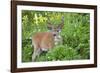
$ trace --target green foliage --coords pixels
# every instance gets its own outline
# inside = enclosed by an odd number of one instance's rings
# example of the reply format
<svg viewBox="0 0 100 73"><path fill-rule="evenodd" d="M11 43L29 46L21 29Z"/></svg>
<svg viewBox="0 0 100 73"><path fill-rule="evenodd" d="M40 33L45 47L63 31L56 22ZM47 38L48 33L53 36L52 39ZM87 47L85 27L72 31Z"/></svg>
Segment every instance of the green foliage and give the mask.
<svg viewBox="0 0 100 73"><path fill-rule="evenodd" d="M35 49L31 46L32 44L31 39L30 39L32 35L33 35L38 32L41 32L48 31L47 27L47 23L48 19L48 17L53 25L58 25L61 21L61 17L64 16L64 26L61 32L61 35L63 39L63 44L58 45L56 46L51 50L46 53L42 53L39 57L37 57L36 61L49 61L66 60L72 60L85 59L89 59L90 57L90 44L89 46L90 40L90 21L89 23L90 19L89 20L90 16L88 13L79 13L63 12L55 12L39 11L31 11L23 10L22 13L22 61L25 62L30 62L32 57L33 49Z"/></svg>
<svg viewBox="0 0 100 73"><path fill-rule="evenodd" d="M22 57L23 61L22 59L23 62L27 62L31 61L32 51L33 51L31 45L30 46L31 42L30 41L32 40L23 40L22 43L23 43L22 48L23 46L22 51Z"/></svg>
<svg viewBox="0 0 100 73"><path fill-rule="evenodd" d="M63 60L67 60L80 59L81 56L77 54L79 53L74 49L71 47L66 46L68 45L60 45L58 46L57 46L51 50L47 53L46 54L42 54L41 56L37 58L37 61L52 61Z"/></svg>

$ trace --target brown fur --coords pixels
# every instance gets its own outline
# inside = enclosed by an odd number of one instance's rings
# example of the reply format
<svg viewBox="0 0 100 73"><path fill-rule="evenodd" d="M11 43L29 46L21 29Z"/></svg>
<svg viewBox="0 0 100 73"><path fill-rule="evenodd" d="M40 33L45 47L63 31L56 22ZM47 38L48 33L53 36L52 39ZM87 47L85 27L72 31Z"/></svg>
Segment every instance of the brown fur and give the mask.
<svg viewBox="0 0 100 73"><path fill-rule="evenodd" d="M52 48L54 47L54 37L52 33L50 32L39 32L35 34L32 38L32 44L34 47L34 51L32 57L32 61L35 61L37 55L38 57L42 51L47 51Z"/></svg>
<svg viewBox="0 0 100 73"><path fill-rule="evenodd" d="M40 32L36 33L32 38L34 38L31 40L35 43L33 45L37 46L34 48L38 49L38 48L42 50L42 48L48 49L53 48L54 44L54 37L52 33L50 32Z"/></svg>

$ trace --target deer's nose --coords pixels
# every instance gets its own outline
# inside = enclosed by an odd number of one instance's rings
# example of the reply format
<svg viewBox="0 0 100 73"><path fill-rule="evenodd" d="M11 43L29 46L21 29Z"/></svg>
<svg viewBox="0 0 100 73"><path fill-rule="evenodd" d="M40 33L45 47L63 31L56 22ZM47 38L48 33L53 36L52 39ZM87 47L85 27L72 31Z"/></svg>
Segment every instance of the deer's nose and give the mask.
<svg viewBox="0 0 100 73"><path fill-rule="evenodd" d="M53 34L53 36L56 36L56 34Z"/></svg>

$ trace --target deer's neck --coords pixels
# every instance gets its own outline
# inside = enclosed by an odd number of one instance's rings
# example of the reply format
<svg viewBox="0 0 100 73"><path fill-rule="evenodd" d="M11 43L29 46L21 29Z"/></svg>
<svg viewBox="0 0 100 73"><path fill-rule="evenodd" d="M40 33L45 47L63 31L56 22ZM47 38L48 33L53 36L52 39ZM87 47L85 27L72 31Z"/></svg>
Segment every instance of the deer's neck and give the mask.
<svg viewBox="0 0 100 73"><path fill-rule="evenodd" d="M59 34L58 36L54 36L55 45L57 45L61 43L62 42L62 38Z"/></svg>

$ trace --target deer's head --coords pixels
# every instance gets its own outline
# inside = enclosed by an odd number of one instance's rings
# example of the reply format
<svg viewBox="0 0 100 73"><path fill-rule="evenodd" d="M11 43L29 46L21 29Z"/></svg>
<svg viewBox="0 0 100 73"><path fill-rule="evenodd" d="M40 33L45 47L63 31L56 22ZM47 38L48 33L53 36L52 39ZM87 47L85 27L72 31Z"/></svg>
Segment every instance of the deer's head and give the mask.
<svg viewBox="0 0 100 73"><path fill-rule="evenodd" d="M62 39L60 34L61 30L64 25L64 17L62 17L61 22L62 23L60 23L56 26L53 25L50 21L51 20L48 20L48 24L47 27L51 33L52 33L55 38L55 44L60 43L58 42L62 40L60 39Z"/></svg>
<svg viewBox="0 0 100 73"><path fill-rule="evenodd" d="M60 33L62 28L64 25L64 17L62 17L61 23L56 26L53 25L50 21L49 19L48 22L47 28L48 28L50 32L52 32L54 36L56 36Z"/></svg>

